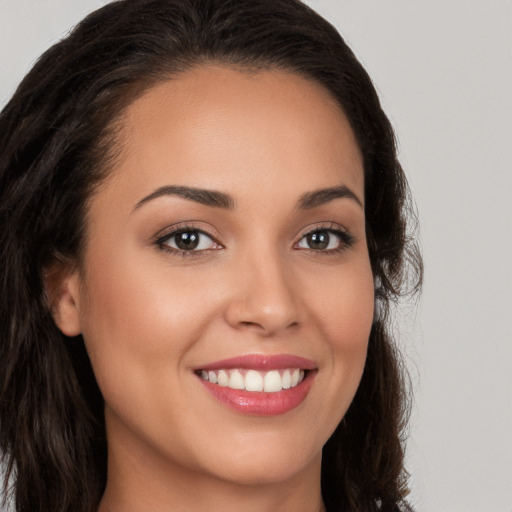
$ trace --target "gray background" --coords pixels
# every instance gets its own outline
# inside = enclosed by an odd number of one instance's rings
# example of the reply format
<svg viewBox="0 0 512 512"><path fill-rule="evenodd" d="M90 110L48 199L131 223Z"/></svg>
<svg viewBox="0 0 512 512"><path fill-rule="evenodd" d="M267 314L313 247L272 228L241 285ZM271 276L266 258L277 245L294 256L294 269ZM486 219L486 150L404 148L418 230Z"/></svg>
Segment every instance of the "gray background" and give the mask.
<svg viewBox="0 0 512 512"><path fill-rule="evenodd" d="M419 308L407 307L400 312L397 327L415 386L415 406L411 424L407 463L412 476L412 501L419 512L511 512L512 470L512 330L510 321L512 310L512 238L510 233L512 210L510 198L512 149L512 0L311 0L307 1L338 28L372 76L386 110L396 128L400 152L420 214L422 244L426 269L424 292ZM106 3L100 0L0 0L0 107L5 103L39 54L90 11Z"/></svg>

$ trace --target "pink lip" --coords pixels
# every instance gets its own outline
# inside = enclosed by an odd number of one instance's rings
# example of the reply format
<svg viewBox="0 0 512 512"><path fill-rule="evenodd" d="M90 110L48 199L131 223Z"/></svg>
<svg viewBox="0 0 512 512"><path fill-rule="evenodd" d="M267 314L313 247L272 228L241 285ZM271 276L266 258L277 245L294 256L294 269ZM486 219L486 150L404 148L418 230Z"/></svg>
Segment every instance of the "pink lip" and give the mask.
<svg viewBox="0 0 512 512"><path fill-rule="evenodd" d="M302 382L295 387L277 392L251 392L243 390L237 390L213 384L198 377L207 390L214 397L224 404L239 412L249 415L270 416L283 414L299 406L305 399L310 389L317 371L308 372L308 373Z"/></svg>
<svg viewBox="0 0 512 512"><path fill-rule="evenodd" d="M248 354L218 361L200 366L195 370L207 370L232 369L236 368L243 369L252 369L264 371L269 371L275 369L298 368L306 370L312 370L316 369L316 365L314 361L297 356L286 354L273 355L255 354Z"/></svg>
<svg viewBox="0 0 512 512"><path fill-rule="evenodd" d="M202 370L234 369L233 368L267 371L275 369L294 368L300 368L308 371L303 381L295 387L277 392L251 392L244 390L237 390L217 385L198 377L205 388L211 395L222 403L237 411L248 415L269 416L285 414L299 406L306 398L310 390L317 372L316 365L313 361L293 355L270 355L252 354L214 362L197 368L196 372Z"/></svg>

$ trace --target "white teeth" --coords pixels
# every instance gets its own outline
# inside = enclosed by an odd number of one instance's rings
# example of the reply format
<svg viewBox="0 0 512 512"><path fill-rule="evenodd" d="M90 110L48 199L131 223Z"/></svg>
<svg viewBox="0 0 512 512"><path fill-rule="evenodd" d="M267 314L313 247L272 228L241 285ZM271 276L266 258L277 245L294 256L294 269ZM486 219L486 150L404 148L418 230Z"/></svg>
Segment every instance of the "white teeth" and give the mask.
<svg viewBox="0 0 512 512"><path fill-rule="evenodd" d="M289 370L288 369L283 372L282 381L282 385L283 389L289 389L291 386L291 374Z"/></svg>
<svg viewBox="0 0 512 512"><path fill-rule="evenodd" d="M245 389L245 380L243 376L237 369L230 373L229 382L228 386L233 389Z"/></svg>
<svg viewBox="0 0 512 512"><path fill-rule="evenodd" d="M245 389L248 391L263 391L263 379L260 373L254 370L248 370L245 376Z"/></svg>
<svg viewBox="0 0 512 512"><path fill-rule="evenodd" d="M220 386L224 387L228 386L229 382L229 376L226 371L222 370L221 369L218 373L217 381Z"/></svg>
<svg viewBox="0 0 512 512"><path fill-rule="evenodd" d="M293 387L297 385L299 381L300 377L300 371L299 369L295 369L291 375L291 387Z"/></svg>
<svg viewBox="0 0 512 512"><path fill-rule="evenodd" d="M282 370L272 370L267 372L263 371L234 369L228 370L208 371L202 370L200 373L201 378L215 384L233 389L250 391L255 392L277 392L297 386L304 379L305 371L297 368L289 368Z"/></svg>
<svg viewBox="0 0 512 512"><path fill-rule="evenodd" d="M264 377L264 384L263 384L265 392L276 392L282 390L282 378L277 370L273 370L266 373Z"/></svg>

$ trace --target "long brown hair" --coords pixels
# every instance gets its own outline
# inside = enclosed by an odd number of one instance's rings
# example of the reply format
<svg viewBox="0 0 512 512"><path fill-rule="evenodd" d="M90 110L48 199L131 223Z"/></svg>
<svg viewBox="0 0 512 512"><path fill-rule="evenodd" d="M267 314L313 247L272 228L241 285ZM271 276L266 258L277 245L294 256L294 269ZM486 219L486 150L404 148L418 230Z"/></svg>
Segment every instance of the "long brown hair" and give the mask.
<svg viewBox="0 0 512 512"><path fill-rule="evenodd" d="M368 75L334 28L299 0L120 0L109 4L88 16L63 40L48 50L37 62L0 115L0 443L6 469L5 491L11 478L17 512L95 512L106 484L106 443L102 400L81 338L69 340L54 326L44 285L45 272L58 260L79 262L83 247L87 200L110 169L116 157L116 120L132 100L154 84L206 62L218 62L244 69L286 69L321 84L339 103L351 124L364 159L367 239L375 284L376 310L362 382L346 415L324 447L322 465L322 493L328 511L394 511L407 506L403 435L408 411L403 369L389 330L389 306L406 293L418 291L422 274L421 259L411 235L415 220L405 178L398 162L393 132Z"/></svg>

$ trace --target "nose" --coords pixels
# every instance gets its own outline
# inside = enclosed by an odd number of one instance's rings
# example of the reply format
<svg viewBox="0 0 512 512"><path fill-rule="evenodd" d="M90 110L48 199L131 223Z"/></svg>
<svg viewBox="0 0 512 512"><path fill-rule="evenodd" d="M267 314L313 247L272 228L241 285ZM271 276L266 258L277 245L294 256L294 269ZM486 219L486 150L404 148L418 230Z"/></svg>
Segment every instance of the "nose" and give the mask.
<svg viewBox="0 0 512 512"><path fill-rule="evenodd" d="M299 324L298 298L294 291L294 281L292 273L278 255L268 253L243 258L236 266L236 270L233 274L233 292L225 313L226 321L235 329L250 330L264 337L270 337L284 330L294 327Z"/></svg>

